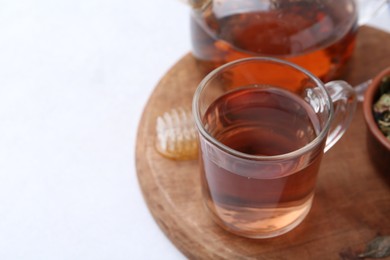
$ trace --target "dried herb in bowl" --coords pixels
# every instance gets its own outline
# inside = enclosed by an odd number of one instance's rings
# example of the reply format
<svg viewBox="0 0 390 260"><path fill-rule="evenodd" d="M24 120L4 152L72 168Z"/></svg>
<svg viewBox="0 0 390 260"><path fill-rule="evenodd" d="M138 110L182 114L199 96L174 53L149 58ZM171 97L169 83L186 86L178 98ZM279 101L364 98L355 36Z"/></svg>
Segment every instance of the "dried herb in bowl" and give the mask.
<svg viewBox="0 0 390 260"><path fill-rule="evenodd" d="M373 108L374 118L379 127L381 131L387 138L390 142L390 75L388 75L383 78L380 83L379 90L379 97L375 104L374 103Z"/></svg>

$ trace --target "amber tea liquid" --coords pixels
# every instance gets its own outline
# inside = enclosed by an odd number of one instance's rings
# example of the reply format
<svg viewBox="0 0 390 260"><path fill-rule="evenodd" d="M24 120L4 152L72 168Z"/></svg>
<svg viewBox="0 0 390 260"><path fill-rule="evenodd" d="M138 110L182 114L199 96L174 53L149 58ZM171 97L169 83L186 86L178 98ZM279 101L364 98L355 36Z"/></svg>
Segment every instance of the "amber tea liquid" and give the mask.
<svg viewBox="0 0 390 260"><path fill-rule="evenodd" d="M344 69L347 61L353 52L357 27L356 7L351 0L324 1L306 0L299 1L277 1L277 7L269 7L261 8L261 1L257 1L257 6L251 7L245 12L245 4L253 4L254 1L235 2L237 10L231 9L234 4L223 6L229 1L215 1L201 14L193 13L191 20L191 30L193 53L207 71L215 68L223 64L237 59L254 56L270 56L285 59L306 68L325 82L340 76Z"/></svg>
<svg viewBox="0 0 390 260"><path fill-rule="evenodd" d="M273 169L264 163L252 168L226 158L217 160L208 154L202 153L201 163L202 189L207 202L207 207L219 224L231 232L250 237L265 237L286 232L300 223L309 211L312 199L323 148L323 141L313 152L305 156L299 156L287 162L281 162L280 166L274 162ZM269 87L257 87L251 86L234 90L220 97L207 109L203 122L208 132L218 141L234 150L251 155L271 156L289 153L303 147L315 139L320 130L318 121L310 106L297 96L287 91ZM201 137L201 145L205 147L205 142Z"/></svg>

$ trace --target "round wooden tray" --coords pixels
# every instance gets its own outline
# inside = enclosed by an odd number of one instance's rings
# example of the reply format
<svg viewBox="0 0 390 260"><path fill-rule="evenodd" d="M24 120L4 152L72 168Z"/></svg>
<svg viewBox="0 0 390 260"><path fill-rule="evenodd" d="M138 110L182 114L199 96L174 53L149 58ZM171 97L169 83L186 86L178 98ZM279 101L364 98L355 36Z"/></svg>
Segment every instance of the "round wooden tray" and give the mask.
<svg viewBox="0 0 390 260"><path fill-rule="evenodd" d="M189 258L227 258L231 259L244 258L269 259L335 259L352 257L358 252L364 251L365 244L379 234L390 234L390 176L377 171L368 157L366 145L366 132L360 103L351 126L344 136L324 157L320 172L313 206L309 214L302 224L290 232L277 238L257 240L238 237L223 230L212 222L202 204L197 161L175 161L167 159L157 153L154 146L156 118L164 112L179 106L190 108L193 92L204 75L200 72L193 57L189 53L179 61L163 78L159 83L146 106L139 126L136 153L136 160L138 179L147 204L157 223L173 243ZM361 27L359 33L356 52L351 62L349 73L344 79L355 85L372 77L385 67L390 65L390 35L370 27Z"/></svg>

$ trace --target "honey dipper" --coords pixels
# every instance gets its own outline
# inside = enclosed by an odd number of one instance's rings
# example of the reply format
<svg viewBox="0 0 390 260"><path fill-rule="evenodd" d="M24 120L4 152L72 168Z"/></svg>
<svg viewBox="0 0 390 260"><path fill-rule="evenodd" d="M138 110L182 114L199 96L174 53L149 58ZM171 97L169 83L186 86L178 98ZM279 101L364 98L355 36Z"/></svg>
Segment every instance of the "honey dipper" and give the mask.
<svg viewBox="0 0 390 260"><path fill-rule="evenodd" d="M196 159L198 154L198 147L197 134L191 111L183 108L179 108L177 109L173 109L158 117L156 121L156 148L159 153L168 158L178 160L189 160Z"/></svg>

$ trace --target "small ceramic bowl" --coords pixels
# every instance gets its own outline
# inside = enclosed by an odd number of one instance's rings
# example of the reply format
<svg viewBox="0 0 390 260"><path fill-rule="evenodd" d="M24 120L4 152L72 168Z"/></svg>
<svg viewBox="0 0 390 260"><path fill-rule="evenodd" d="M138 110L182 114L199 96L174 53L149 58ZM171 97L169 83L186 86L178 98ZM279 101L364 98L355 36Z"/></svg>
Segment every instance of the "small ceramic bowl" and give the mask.
<svg viewBox="0 0 390 260"><path fill-rule="evenodd" d="M371 159L380 171L390 175L390 142L380 130L374 118L372 108L374 103L378 100L379 96L378 90L380 85L381 80L386 76L390 74L390 67L381 72L375 77L370 85L367 89L364 98L363 105L363 109L365 121L368 129L367 134L367 145L368 149Z"/></svg>

